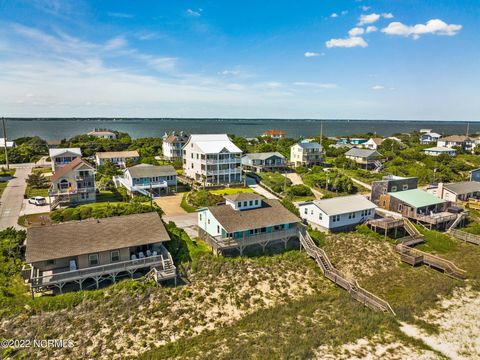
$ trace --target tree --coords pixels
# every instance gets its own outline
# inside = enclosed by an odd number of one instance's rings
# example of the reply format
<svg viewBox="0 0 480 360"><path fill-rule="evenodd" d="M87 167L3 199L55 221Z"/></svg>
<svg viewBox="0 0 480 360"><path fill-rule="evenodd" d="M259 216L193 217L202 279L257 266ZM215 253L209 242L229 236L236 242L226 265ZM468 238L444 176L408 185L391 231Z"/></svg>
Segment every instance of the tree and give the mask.
<svg viewBox="0 0 480 360"><path fill-rule="evenodd" d="M39 189L42 188L47 188L49 185L49 181L40 173L31 173L26 180L26 182L30 187Z"/></svg>

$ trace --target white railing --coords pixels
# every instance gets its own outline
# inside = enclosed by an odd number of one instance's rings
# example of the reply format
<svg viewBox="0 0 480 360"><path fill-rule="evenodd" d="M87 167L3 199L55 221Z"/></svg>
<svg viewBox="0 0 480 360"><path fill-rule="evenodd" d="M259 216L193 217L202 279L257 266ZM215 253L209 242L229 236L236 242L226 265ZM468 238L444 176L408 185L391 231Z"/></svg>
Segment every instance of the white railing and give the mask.
<svg viewBox="0 0 480 360"><path fill-rule="evenodd" d="M151 266L156 266L163 265L163 261L162 255L157 255L135 260L124 261L101 266L95 266L83 269L69 271L34 277L30 279L32 287L45 286L61 282L73 281L78 279L87 278L95 276L99 276L111 273L131 270Z"/></svg>
<svg viewBox="0 0 480 360"><path fill-rule="evenodd" d="M298 227L294 227L289 229L281 230L274 231L270 233L264 233L256 234L249 236L244 236L237 238L233 237L229 237L223 238L220 236L213 236L206 234L209 240L211 240L217 248L229 248L241 246L246 246L260 243L270 241L278 240L294 236L298 236Z"/></svg>
<svg viewBox="0 0 480 360"><path fill-rule="evenodd" d="M216 164L220 164L235 163L239 163L241 162L241 158L230 158L228 159L206 159L206 164L211 164L209 165Z"/></svg>

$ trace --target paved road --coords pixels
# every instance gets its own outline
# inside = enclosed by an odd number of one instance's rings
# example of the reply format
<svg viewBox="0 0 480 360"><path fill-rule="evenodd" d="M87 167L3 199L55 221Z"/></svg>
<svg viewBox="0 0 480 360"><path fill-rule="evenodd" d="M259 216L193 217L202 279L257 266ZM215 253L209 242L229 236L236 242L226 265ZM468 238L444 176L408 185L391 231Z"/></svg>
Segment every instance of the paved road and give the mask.
<svg viewBox="0 0 480 360"><path fill-rule="evenodd" d="M370 190L372 189L372 186L366 183L352 177L349 178L355 183L361 186L362 186L367 189Z"/></svg>
<svg viewBox="0 0 480 360"><path fill-rule="evenodd" d="M17 164L11 167L17 168L16 169L15 177L9 181L2 195L0 202L0 230L10 227L14 227L18 229L23 229L17 223L23 204L23 197L25 192L26 186L25 180L31 172L31 171L35 164Z"/></svg>
<svg viewBox="0 0 480 360"><path fill-rule="evenodd" d="M195 213L189 213L173 215L168 215L170 216L165 215L162 217L165 222L173 221L176 225L178 227L184 230L192 239L198 236L198 228L197 224L198 220L198 215L195 211Z"/></svg>
<svg viewBox="0 0 480 360"><path fill-rule="evenodd" d="M304 185L304 183L301 177L298 173L288 173L287 175L283 174L283 176L285 176L289 179L291 180L293 185ZM316 199L321 199L323 196L323 194L319 191L315 189L310 187L310 189L314 195Z"/></svg>
<svg viewBox="0 0 480 360"><path fill-rule="evenodd" d="M257 184L252 184L248 186L250 188L257 193L263 196L268 199L278 199L278 197L271 193L269 191Z"/></svg>

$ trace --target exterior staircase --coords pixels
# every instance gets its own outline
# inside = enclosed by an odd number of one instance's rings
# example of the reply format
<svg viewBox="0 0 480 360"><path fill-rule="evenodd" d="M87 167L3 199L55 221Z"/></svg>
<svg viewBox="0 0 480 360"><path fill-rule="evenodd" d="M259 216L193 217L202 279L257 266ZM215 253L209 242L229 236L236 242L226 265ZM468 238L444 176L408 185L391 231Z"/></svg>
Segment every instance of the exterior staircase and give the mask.
<svg viewBox="0 0 480 360"><path fill-rule="evenodd" d="M316 246L313 240L304 227L299 230L299 237L302 247L306 250L307 254L315 260L321 269L325 277L349 292L351 297L374 310L396 315L389 303L364 289L360 287L357 281L353 279L349 279L342 273L332 265L327 255L324 250Z"/></svg>
<svg viewBox="0 0 480 360"><path fill-rule="evenodd" d="M466 212L462 212L456 215L458 216L452 222L447 225L447 232L449 233L454 229L466 218L468 214Z"/></svg>
<svg viewBox="0 0 480 360"><path fill-rule="evenodd" d="M375 167L373 170L374 173L378 173L379 172L383 169L383 165L381 161L377 160L373 162L373 163Z"/></svg>

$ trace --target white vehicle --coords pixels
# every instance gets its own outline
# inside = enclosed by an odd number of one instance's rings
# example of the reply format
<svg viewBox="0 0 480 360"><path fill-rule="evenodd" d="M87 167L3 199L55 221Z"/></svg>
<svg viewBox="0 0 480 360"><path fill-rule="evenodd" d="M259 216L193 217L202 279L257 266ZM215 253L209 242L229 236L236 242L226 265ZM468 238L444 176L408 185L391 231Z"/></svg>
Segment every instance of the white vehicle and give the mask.
<svg viewBox="0 0 480 360"><path fill-rule="evenodd" d="M45 197L37 196L31 198L27 201L31 204L33 204L37 206L41 206L46 205L46 201Z"/></svg>

